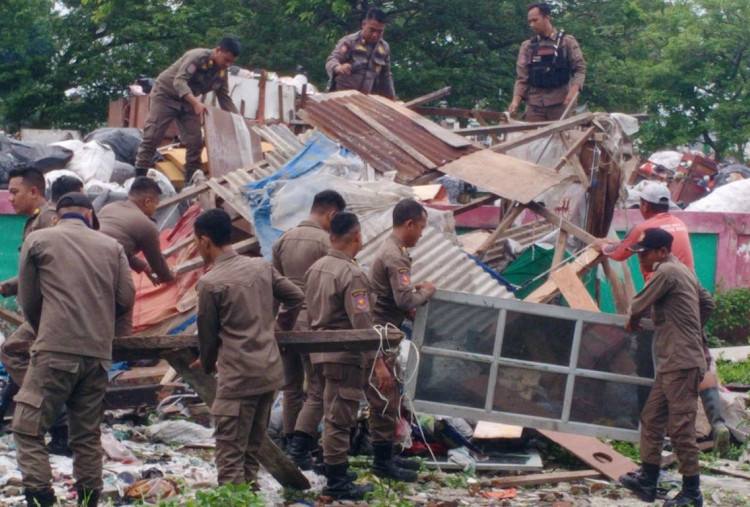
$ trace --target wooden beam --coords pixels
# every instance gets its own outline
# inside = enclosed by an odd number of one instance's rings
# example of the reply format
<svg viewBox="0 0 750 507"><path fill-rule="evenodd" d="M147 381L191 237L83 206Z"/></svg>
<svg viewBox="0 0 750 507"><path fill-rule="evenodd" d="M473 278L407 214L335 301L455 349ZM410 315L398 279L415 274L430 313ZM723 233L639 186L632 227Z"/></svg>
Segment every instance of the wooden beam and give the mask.
<svg viewBox="0 0 750 507"><path fill-rule="evenodd" d="M591 126L582 136L582 137L569 146L565 139L563 137L563 141L568 148L566 153L554 167L554 171L559 171L566 163L570 163L576 171L582 184L588 188L590 185L589 179L579 161L577 158L577 153L593 134L596 128ZM580 174L581 170L584 174ZM575 163L573 160L575 157Z"/></svg>
<svg viewBox="0 0 750 507"><path fill-rule="evenodd" d="M429 170L436 169L437 165L424 155L394 134L387 128L369 115L356 105L352 104L344 104L346 108L378 133L384 137L393 144L413 158Z"/></svg>
<svg viewBox="0 0 750 507"><path fill-rule="evenodd" d="M181 240L162 251L163 256L166 257L176 253L194 242L194 237L191 235Z"/></svg>
<svg viewBox="0 0 750 507"><path fill-rule="evenodd" d="M570 263L550 273L550 277L556 284L568 304L570 308L590 311L595 312L600 312L599 308L578 276L575 266Z"/></svg>
<svg viewBox="0 0 750 507"><path fill-rule="evenodd" d="M528 134L522 137L504 142L490 148L492 150L496 152L505 152L517 147L531 142L572 128L582 124L588 123L592 120L594 115L589 113L576 116L570 119L556 122Z"/></svg>
<svg viewBox="0 0 750 507"><path fill-rule="evenodd" d="M479 198L473 200L468 203L454 209L452 211L453 217L458 215L476 208L489 203L499 198L493 194L488 196Z"/></svg>
<svg viewBox="0 0 750 507"><path fill-rule="evenodd" d="M0 306L0 318L12 324L17 326L21 325L24 321L24 319L21 315L17 313Z"/></svg>
<svg viewBox="0 0 750 507"><path fill-rule="evenodd" d="M546 219L556 227L561 228L587 244L593 243L596 239L595 237L576 225L557 215L543 206L535 202L532 202L526 205L530 210Z"/></svg>
<svg viewBox="0 0 750 507"><path fill-rule="evenodd" d="M270 439L268 435L264 435L262 443L256 458L261 465L283 486L301 490L305 490L311 487L309 481L304 475L291 461ZM193 369L189 366L197 358L189 349L182 349L167 356L168 362L185 382L189 384L208 406L212 406L216 395L217 382L214 376L205 374L201 369Z"/></svg>
<svg viewBox="0 0 750 507"><path fill-rule="evenodd" d="M448 86L424 95L423 95L405 103L404 105L409 108L427 103L440 98L444 97L448 95L452 92L452 86Z"/></svg>
<svg viewBox="0 0 750 507"><path fill-rule="evenodd" d="M436 108L420 106L414 106L411 109L420 114L426 116L453 117L468 119L473 117L474 110L468 109L446 108ZM506 121L507 117L505 113L492 111L481 110L482 115L487 119L493 121Z"/></svg>
<svg viewBox="0 0 750 507"><path fill-rule="evenodd" d="M604 257L598 252L590 248L569 261L576 267L576 274L580 276L585 273L597 264ZM550 279L543 284L526 297L524 301L536 303L545 303L549 301L559 293L559 289L556 283Z"/></svg>
<svg viewBox="0 0 750 507"><path fill-rule="evenodd" d="M175 267L174 270L175 275L179 275L199 268L205 266L203 259L199 257L196 257L185 262ZM240 242L233 245L234 250L240 254L249 252L259 244L258 239L254 237Z"/></svg>
<svg viewBox="0 0 750 507"><path fill-rule="evenodd" d="M486 120L479 111L474 111L473 114L474 117L481 126L488 126L488 122ZM498 137L495 133L488 133L489 136L494 144L498 144L500 141Z"/></svg>
<svg viewBox="0 0 750 507"><path fill-rule="evenodd" d="M244 203L239 203L235 201L239 198L243 198L232 192L230 189L223 187L217 182L213 180L208 180L207 183L213 192L224 200L226 204L230 206L235 211L251 225L254 223L254 218L248 205Z"/></svg>
<svg viewBox="0 0 750 507"><path fill-rule="evenodd" d="M482 258L487 251L492 248L498 238L502 235L504 231L508 229L523 210L524 206L516 202L515 202L499 223L497 227L487 238L480 248L477 250L476 255L481 258Z"/></svg>
<svg viewBox="0 0 750 507"><path fill-rule="evenodd" d="M520 123L505 124L491 125L459 129L452 131L458 134L468 136L472 135L497 134L505 134L538 129L553 123L554 122L546 122L524 123Z"/></svg>
<svg viewBox="0 0 750 507"><path fill-rule="evenodd" d="M551 266L557 266L563 261L567 243L568 237L568 232L562 229L558 230L558 235L554 252L551 264Z"/></svg>
<svg viewBox="0 0 750 507"><path fill-rule="evenodd" d="M586 479L595 479L601 477L601 473L595 470L591 470L571 471L534 474L518 476L502 477L492 478L492 486L498 488L521 487L540 485L556 484L563 482L574 482Z"/></svg>
<svg viewBox="0 0 750 507"><path fill-rule="evenodd" d="M627 314L629 309L629 302L624 284L617 275L605 256L602 260L602 268L605 275L610 284L614 302L617 313L622 314Z"/></svg>

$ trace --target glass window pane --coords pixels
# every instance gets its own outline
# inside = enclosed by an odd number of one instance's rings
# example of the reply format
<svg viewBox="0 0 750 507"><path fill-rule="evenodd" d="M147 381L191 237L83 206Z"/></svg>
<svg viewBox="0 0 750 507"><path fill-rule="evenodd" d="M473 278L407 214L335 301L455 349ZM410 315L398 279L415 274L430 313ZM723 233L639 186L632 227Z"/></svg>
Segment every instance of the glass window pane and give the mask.
<svg viewBox="0 0 750 507"><path fill-rule="evenodd" d="M492 356L494 347L497 324L499 317L499 310L491 308L471 306L463 304L440 301L432 301L430 305L423 345L450 350L458 350Z"/></svg>
<svg viewBox="0 0 750 507"><path fill-rule="evenodd" d="M628 332L621 326L616 326L594 323L583 323L581 342L577 368L649 378L653 378L652 348L652 331L644 331L637 333Z"/></svg>
<svg viewBox="0 0 750 507"><path fill-rule="evenodd" d="M562 411L566 381L566 375L563 374L511 367L501 365L498 371L498 376L494 396L493 409L498 411L557 419L562 417Z"/></svg>
<svg viewBox="0 0 750 507"><path fill-rule="evenodd" d="M482 363L460 359L439 357L423 354L419 365L418 382L415 396L417 400L449 404L480 409L484 409L489 384L490 364Z"/></svg>
<svg viewBox="0 0 750 507"><path fill-rule="evenodd" d="M501 357L558 365L569 365L572 345L575 328L575 321L571 320L507 311L506 322L501 353Z"/></svg>
<svg viewBox="0 0 750 507"><path fill-rule="evenodd" d="M626 429L637 430L639 422L641 410L650 392L650 387L604 380L576 377L570 419L572 421Z"/></svg>

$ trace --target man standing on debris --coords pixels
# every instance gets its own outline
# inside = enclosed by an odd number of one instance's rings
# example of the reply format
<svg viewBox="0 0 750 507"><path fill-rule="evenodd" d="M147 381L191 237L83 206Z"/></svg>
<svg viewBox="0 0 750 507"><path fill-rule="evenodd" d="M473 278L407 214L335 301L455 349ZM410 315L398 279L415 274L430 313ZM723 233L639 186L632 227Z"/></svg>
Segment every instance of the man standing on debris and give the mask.
<svg viewBox="0 0 750 507"><path fill-rule="evenodd" d="M304 300L304 293L263 259L240 256L233 249L231 243L232 224L229 215L221 209L211 209L201 214L195 221L194 229L198 251L207 264L213 264L213 268L201 277L197 285L198 297L197 323L201 366L206 373L219 372L217 394L211 409L216 421L216 462L219 484L239 484L256 482L259 465L256 456L266 432L275 393L283 384L283 370L279 351L274 334L274 298L291 309L299 308ZM290 329L293 325L297 313L289 310L286 322L281 323L282 328Z"/></svg>
<svg viewBox="0 0 750 507"><path fill-rule="evenodd" d="M386 23L386 15L381 9L371 8L366 11L360 31L346 36L338 41L333 51L326 60L326 68L329 78L329 91L352 90L357 90L365 94L374 94L381 95L392 100L396 99L390 64L390 48L387 42L382 39Z"/></svg>
<svg viewBox="0 0 750 507"><path fill-rule="evenodd" d="M321 375L315 373L308 354L285 352L282 356L285 384L283 388L283 415L282 424L288 447L288 453L296 465L303 470L310 470L312 466L311 452L317 447L318 426L323 416L322 388L323 382ZM305 290L304 277L307 270L319 259L326 255L331 246L329 238L331 220L336 213L343 211L346 206L345 200L337 191L325 190L316 194L308 218L281 236L273 245L273 265L282 275L288 277L300 290ZM309 330L307 310L303 307L296 322L295 330ZM283 304L280 309L279 320L285 319L288 308ZM307 381L307 399L305 399L304 381Z"/></svg>
<svg viewBox="0 0 750 507"><path fill-rule="evenodd" d="M10 171L8 184L9 198L16 214L29 216L23 230L23 237L24 241L31 232L49 227L54 225L55 209L47 204L45 198L45 190L46 184L44 176L38 170L24 167L20 167ZM10 376L10 380L3 390L0 402L0 425L3 420L13 398L19 389L28 366L28 349L35 337L32 329L28 322L24 322L0 347L0 360L7 370ZM0 282L0 295L7 297L16 296L18 292L18 276ZM63 443L60 438L52 438L57 442ZM64 444L67 446L66 438Z"/></svg>
<svg viewBox="0 0 750 507"><path fill-rule="evenodd" d="M511 115L516 115L522 101L527 102L523 120L530 122L559 120L570 103L574 101L583 86L586 72L586 65L577 41L574 37L554 28L552 24L550 6L543 2L530 4L527 8L527 17L529 25L535 34L531 39L524 42L519 52L516 66L517 74L512 101L508 108Z"/></svg>
<svg viewBox="0 0 750 507"><path fill-rule="evenodd" d="M702 320L713 312L715 305L708 292L701 287L693 271L676 259L671 253L673 235L660 228L647 228L638 242L631 246L631 250L638 252L640 265L652 274L644 288L633 299L626 329L638 331L640 319L651 309L655 323L654 343L656 362L656 373L653 386L641 414L641 430L640 453L643 468L620 477L621 484L635 493L644 501L651 502L655 500L660 467L664 434L669 434L679 461L679 470L683 477L682 490L676 497L665 502L665 506L702 505L698 449L695 438L695 421L697 412L698 386L707 368L702 345Z"/></svg>
<svg viewBox="0 0 750 507"><path fill-rule="evenodd" d="M657 227L670 233L674 238L671 250L673 255L683 264L694 272L694 257L687 227L680 219L669 213L670 203L670 193L667 187L658 183L651 183L641 191L639 208L644 221L633 228L619 244L603 238L593 243L592 247L608 257L618 261L625 261L633 255L630 248L640 239L646 229ZM705 339L703 346L708 369L699 387L700 396L708 419L711 425L716 448L723 457L730 448L730 433L725 421L719 391L715 363L712 359ZM653 275L641 265L641 271L646 282Z"/></svg>
<svg viewBox="0 0 750 507"><path fill-rule="evenodd" d="M412 261L407 249L416 246L427 223L427 213L424 207L413 199L403 199L393 209L393 232L382 244L370 269L369 276L375 300L373 313L375 323L382 326L392 325L398 330L405 318L413 319L416 308L426 303L436 290L434 285L427 280L413 286L411 275ZM419 463L393 455L393 444L400 406L399 383L391 392L378 393L368 381L365 386L365 391L370 407L370 429L374 450L373 473L378 476L398 479L412 482L416 480ZM389 369L395 368L396 357L388 357L384 362ZM372 371L374 355L370 354L366 371Z"/></svg>
<svg viewBox="0 0 750 507"><path fill-rule="evenodd" d="M234 62L240 51L240 43L236 38L224 37L214 49L192 49L159 75L150 94L150 107L136 161L136 176L145 176L148 168L152 166L154 155L172 121L176 121L180 132L180 137L186 148L185 181L189 181L195 171L202 168L201 155L203 144L201 129L204 115L209 113L209 108L198 99L201 95L214 92L221 109L239 114L229 94L228 81L228 69Z"/></svg>
<svg viewBox="0 0 750 507"><path fill-rule="evenodd" d="M31 361L20 391L15 398L17 406L12 428L17 447L17 457L28 506L53 506L56 497L51 487L52 477L44 436L65 404L68 412L74 476L80 505L96 506L102 487L102 453L100 427L111 356L116 316L130 308L134 300L134 290L124 250L119 243L96 232L98 224L90 199L79 193L68 193L57 202L58 225L31 233L23 243L19 273L19 303L37 336L31 349Z"/></svg>
<svg viewBox="0 0 750 507"><path fill-rule="evenodd" d="M131 268L139 273L145 272L154 284L166 283L174 280L175 276L162 253L159 237L159 232L152 218L155 213L162 192L157 182L147 177L138 177L133 181L126 200L113 202L103 207L99 213L102 233L115 239L124 247ZM118 320L117 336L124 336L130 334L132 325L132 312ZM139 252L143 252L146 262L138 256Z"/></svg>
<svg viewBox="0 0 750 507"><path fill-rule="evenodd" d="M34 331L28 322L24 322L0 347L0 361L9 373L10 380L2 392L2 398L0 402L0 421L3 420L13 398L23 383L30 360L29 350L35 339ZM27 221L27 227L24 231L24 238L30 232L52 226L58 221L55 209L57 201L65 194L69 192L80 192L84 186L79 179L69 176L62 176L53 182L51 186L51 203L43 205L43 211L30 218L31 227ZM51 438L48 449L51 454L69 456L71 452L68 443L68 431L65 408L49 431ZM42 184L42 196L45 180L37 171L33 171L36 182ZM9 280L11 288L12 295L17 294L17 278ZM20 203L22 198L15 201Z"/></svg>
<svg viewBox="0 0 750 507"><path fill-rule="evenodd" d="M305 275L305 297L311 330L321 330L369 329L373 327L370 285L366 275L354 259L362 247L362 237L359 222L355 214L345 211L335 215L331 220L330 229L331 248L326 256L314 263ZM350 446L350 429L356 426L358 407L363 396L362 387L365 380L363 352L340 352L312 353L311 359L315 369L322 373L324 381L323 391L324 423L322 442L327 483L323 493L338 499L362 500L367 492L374 490L370 484L354 484L355 475L348 470L348 453ZM384 390L393 386L387 371L378 371L379 389Z"/></svg>

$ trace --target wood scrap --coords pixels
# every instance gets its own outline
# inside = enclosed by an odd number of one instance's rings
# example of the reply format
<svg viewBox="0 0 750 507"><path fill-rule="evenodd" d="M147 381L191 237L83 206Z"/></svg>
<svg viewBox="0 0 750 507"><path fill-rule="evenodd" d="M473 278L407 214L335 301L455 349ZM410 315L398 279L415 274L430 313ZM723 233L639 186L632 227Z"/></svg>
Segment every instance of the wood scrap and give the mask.
<svg viewBox="0 0 750 507"><path fill-rule="evenodd" d="M596 312L600 311L598 306L589 293L583 283L578 276L576 269L572 264L566 264L565 266L552 272L550 276L557 286L570 307L571 308Z"/></svg>
<svg viewBox="0 0 750 507"><path fill-rule="evenodd" d="M404 106L411 108L415 106L421 105L446 96L452 92L452 86L448 86L424 95L423 95L405 103Z"/></svg>
<svg viewBox="0 0 750 507"><path fill-rule="evenodd" d="M524 209L525 208L518 203L514 203L510 209L505 215L499 225L485 241L477 252L477 255L483 256L495 243L500 236L508 229Z"/></svg>
<svg viewBox="0 0 750 507"><path fill-rule="evenodd" d="M203 267L205 264L201 257L196 257L174 267L173 272L177 275L183 274ZM258 238L255 237L233 244L233 247L236 252L241 254L249 252L256 248L259 244Z"/></svg>
<svg viewBox="0 0 750 507"><path fill-rule="evenodd" d="M527 135L501 143L490 148L494 152L502 153L531 142L569 129L593 121L594 115L590 113L586 113L569 119L556 122L529 133Z"/></svg>
<svg viewBox="0 0 750 507"><path fill-rule="evenodd" d="M24 322L24 318L19 314L13 311L7 309L1 306L0 307L0 318L16 326L20 325Z"/></svg>
<svg viewBox="0 0 750 507"><path fill-rule="evenodd" d="M558 230L558 236L556 242L555 248L552 259L551 266L557 266L563 261L566 250L566 248L568 237L568 232L562 229Z"/></svg>
<svg viewBox="0 0 750 507"><path fill-rule="evenodd" d="M587 244L593 243L596 239L595 237L571 222L557 215L545 207L535 202L531 202L527 206L530 210L546 219L554 225L566 231L575 237Z"/></svg>
<svg viewBox="0 0 750 507"><path fill-rule="evenodd" d="M595 470L583 470L579 471L571 471L547 473L533 474L509 477L498 477L492 479L492 486L501 488L530 486L554 484L562 482L573 482L585 479L593 479L600 478L602 474Z"/></svg>
<svg viewBox="0 0 750 507"><path fill-rule="evenodd" d="M162 251L162 254L166 257L175 254L184 248L192 244L195 240L193 236L189 236L179 241Z"/></svg>
<svg viewBox="0 0 750 507"><path fill-rule="evenodd" d="M493 195L489 195L489 196L477 198L463 205L453 209L452 214L455 216L492 202L496 200L497 196Z"/></svg>
<svg viewBox="0 0 750 507"><path fill-rule="evenodd" d="M580 276L585 273L601 261L602 257L600 253L590 248L588 248L569 261L576 267L576 275ZM559 289L553 280L548 280L526 297L524 301L536 303L545 303L549 301L559 293Z"/></svg>
<svg viewBox="0 0 750 507"><path fill-rule="evenodd" d="M427 116L452 117L468 119L473 117L473 113L478 110L469 109L449 108L438 108L422 106L413 106L410 108L421 115ZM507 117L506 113L493 111L479 110L483 117L492 121L507 121ZM538 128L538 125L533 128Z"/></svg>
<svg viewBox="0 0 750 507"><path fill-rule="evenodd" d="M558 432L547 430L538 430L542 435L566 449L584 462L610 479L617 480L621 475L631 472L637 468L636 463L616 451L609 446L592 437Z"/></svg>

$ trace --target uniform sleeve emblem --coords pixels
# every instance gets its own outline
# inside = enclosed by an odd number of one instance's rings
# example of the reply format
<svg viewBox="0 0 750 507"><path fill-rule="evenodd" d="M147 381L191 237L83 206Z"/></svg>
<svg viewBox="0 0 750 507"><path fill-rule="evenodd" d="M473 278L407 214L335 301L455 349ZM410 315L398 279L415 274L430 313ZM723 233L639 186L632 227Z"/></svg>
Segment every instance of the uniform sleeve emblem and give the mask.
<svg viewBox="0 0 750 507"><path fill-rule="evenodd" d="M226 70L222 69L219 73L219 78L223 79L226 75Z"/></svg>
<svg viewBox="0 0 750 507"><path fill-rule="evenodd" d="M346 44L342 44L340 48L340 52L343 54L345 54L348 50L348 46Z"/></svg>
<svg viewBox="0 0 750 507"><path fill-rule="evenodd" d="M197 69L196 65L194 63L190 63L192 64L188 65L187 70L186 68L187 73L191 75L195 73Z"/></svg>
<svg viewBox="0 0 750 507"><path fill-rule="evenodd" d="M398 275L399 285L401 289L407 289L411 288L411 284L410 271L408 268L402 268L398 270Z"/></svg>
<svg viewBox="0 0 750 507"><path fill-rule="evenodd" d="M379 45L378 48L378 52L381 54L385 54L386 52L386 51L383 45Z"/></svg>
<svg viewBox="0 0 750 507"><path fill-rule="evenodd" d="M363 290L352 291L352 296L354 300L354 305L357 311L362 312L367 312L370 310L367 292Z"/></svg>

